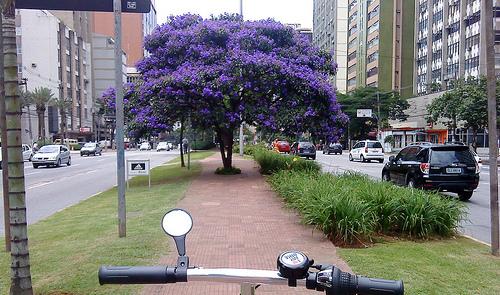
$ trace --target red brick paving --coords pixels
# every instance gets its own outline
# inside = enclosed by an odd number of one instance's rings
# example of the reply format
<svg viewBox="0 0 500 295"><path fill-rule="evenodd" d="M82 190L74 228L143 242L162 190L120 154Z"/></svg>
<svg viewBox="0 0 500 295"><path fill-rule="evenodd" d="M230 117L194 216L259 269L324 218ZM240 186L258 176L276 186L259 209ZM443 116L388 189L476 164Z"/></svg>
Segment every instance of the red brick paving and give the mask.
<svg viewBox="0 0 500 295"><path fill-rule="evenodd" d="M266 269L276 270L276 259L279 253L289 249L301 250L316 261L333 263L345 271L351 271L347 264L336 255L336 248L322 234L311 227L302 225L296 213L284 207L282 200L274 193L258 171L258 167L253 161L235 157L234 165L242 169L242 174L235 176L220 176L213 173L221 163L220 156L216 155L202 161L203 170L200 176L192 182L184 198L176 206L188 210L194 218L194 226L187 239L187 254L190 258L190 264L210 268L224 267L235 268ZM239 285L199 282L146 286L141 294L173 294L177 295L188 294L239 294ZM257 294L313 294L317 292L298 288L290 288L283 286L262 286L257 289ZM177 252L173 250L169 256L161 258L159 265L176 265ZM173 241L170 248L175 249Z"/></svg>

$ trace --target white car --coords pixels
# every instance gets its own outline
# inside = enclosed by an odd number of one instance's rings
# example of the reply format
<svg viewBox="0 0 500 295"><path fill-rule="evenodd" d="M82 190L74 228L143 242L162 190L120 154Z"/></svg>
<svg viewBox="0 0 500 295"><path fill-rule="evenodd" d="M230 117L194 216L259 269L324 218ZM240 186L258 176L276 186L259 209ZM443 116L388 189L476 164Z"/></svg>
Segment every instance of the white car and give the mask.
<svg viewBox="0 0 500 295"><path fill-rule="evenodd" d="M60 145L46 145L39 149L37 153L32 157L33 168L37 168L40 166L55 166L60 167L63 163L70 167L71 163L71 159L70 152L66 146Z"/></svg>
<svg viewBox="0 0 500 295"><path fill-rule="evenodd" d="M171 149L168 143L166 142L161 142L157 144L156 150L157 152L162 151L169 151Z"/></svg>
<svg viewBox="0 0 500 295"><path fill-rule="evenodd" d="M23 160L26 161L31 161L33 155L33 151L31 147L30 146L26 144L22 144L23 156Z"/></svg>
<svg viewBox="0 0 500 295"><path fill-rule="evenodd" d="M482 160L476 152L472 149L471 148L471 153L472 153L475 159L478 164L479 168L479 171L481 171L482 165Z"/></svg>
<svg viewBox="0 0 500 295"><path fill-rule="evenodd" d="M374 160L378 161L383 164L384 160L384 152L382 144L378 141L370 140L364 140L359 142L354 145L349 153L349 161L358 160L364 162Z"/></svg>
<svg viewBox="0 0 500 295"><path fill-rule="evenodd" d="M140 151L149 150L151 150L151 147L149 143L148 142L145 142L141 143L141 144L139 148Z"/></svg>

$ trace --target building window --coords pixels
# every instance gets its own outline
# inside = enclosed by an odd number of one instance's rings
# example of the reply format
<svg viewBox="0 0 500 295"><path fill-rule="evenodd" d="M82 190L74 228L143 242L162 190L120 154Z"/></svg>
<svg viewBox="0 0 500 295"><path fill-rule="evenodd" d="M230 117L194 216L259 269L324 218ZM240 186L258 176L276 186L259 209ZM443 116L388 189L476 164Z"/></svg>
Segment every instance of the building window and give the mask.
<svg viewBox="0 0 500 295"><path fill-rule="evenodd" d="M356 77L353 78L348 80L347 85L348 87L355 86L356 84Z"/></svg>
<svg viewBox="0 0 500 295"><path fill-rule="evenodd" d="M368 28L368 35L378 30L379 28L379 23L378 21L376 22L369 27Z"/></svg>
<svg viewBox="0 0 500 295"><path fill-rule="evenodd" d="M348 36L350 36L357 32L357 25L354 25L354 26L350 28L348 32Z"/></svg>
<svg viewBox="0 0 500 295"><path fill-rule="evenodd" d="M352 53L348 55L348 62L356 58L356 52L357 51L353 52Z"/></svg>
<svg viewBox="0 0 500 295"><path fill-rule="evenodd" d="M467 70L471 70L477 68L478 68L479 64L479 58L477 55L476 57L470 58L466 60L464 64L466 72Z"/></svg>
<svg viewBox="0 0 500 295"><path fill-rule="evenodd" d="M369 13L368 14L368 21L375 17L375 16L379 15L379 6L377 6Z"/></svg>
<svg viewBox="0 0 500 295"><path fill-rule="evenodd" d="M356 46L357 42L357 38L355 38L348 43L348 48L354 48L352 47Z"/></svg>
<svg viewBox="0 0 500 295"><path fill-rule="evenodd" d="M367 62L370 63L375 61L378 60L378 56L379 56L378 52L375 52L371 54L367 57Z"/></svg>
<svg viewBox="0 0 500 295"><path fill-rule="evenodd" d="M367 49L369 49L379 44L379 36L377 36L375 37L369 41L367 43Z"/></svg>
<svg viewBox="0 0 500 295"><path fill-rule="evenodd" d="M369 69L367 72L367 77L371 77L377 74L378 74L378 67L376 67Z"/></svg>
<svg viewBox="0 0 500 295"><path fill-rule="evenodd" d="M348 74L350 74L356 71L356 64L352 65L348 68Z"/></svg>

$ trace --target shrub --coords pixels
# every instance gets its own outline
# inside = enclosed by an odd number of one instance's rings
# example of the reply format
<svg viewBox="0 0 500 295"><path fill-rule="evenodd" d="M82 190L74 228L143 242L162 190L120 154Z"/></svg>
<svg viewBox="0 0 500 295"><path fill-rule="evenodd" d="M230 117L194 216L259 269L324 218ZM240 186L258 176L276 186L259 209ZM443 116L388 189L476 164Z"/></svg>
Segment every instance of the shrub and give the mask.
<svg viewBox="0 0 500 295"><path fill-rule="evenodd" d="M280 154L273 151L259 149L254 152L254 158L259 164L261 168L261 173L266 174L272 174L282 170L301 171L309 171L312 173L316 173L321 171L321 166L314 161L308 161L304 159L297 157L285 156Z"/></svg>
<svg viewBox="0 0 500 295"><path fill-rule="evenodd" d="M261 150L267 150L265 143L260 143L256 144L248 144L244 145L244 155L246 155L253 156L256 151ZM239 144L234 144L233 147L233 152L234 154L238 154L239 152Z"/></svg>
<svg viewBox="0 0 500 295"><path fill-rule="evenodd" d="M234 167L229 168L227 169L223 167L220 167L216 169L215 174L222 175L234 175L241 174L241 169Z"/></svg>
<svg viewBox="0 0 500 295"><path fill-rule="evenodd" d="M323 174L315 172L295 171L280 171L270 177L269 182L279 195L283 197L289 206L299 211L305 223L317 226L330 238L334 241L341 244L358 244L369 240L375 233L415 238L429 238L435 236L447 237L455 233L458 226L464 215L464 208L463 204L453 199L445 198L437 193L395 186L389 183L379 182L359 174L349 173L341 175Z"/></svg>
<svg viewBox="0 0 500 295"><path fill-rule="evenodd" d="M192 141L191 146L192 149L195 150L208 150L214 147L215 147L215 143L214 143L211 141Z"/></svg>

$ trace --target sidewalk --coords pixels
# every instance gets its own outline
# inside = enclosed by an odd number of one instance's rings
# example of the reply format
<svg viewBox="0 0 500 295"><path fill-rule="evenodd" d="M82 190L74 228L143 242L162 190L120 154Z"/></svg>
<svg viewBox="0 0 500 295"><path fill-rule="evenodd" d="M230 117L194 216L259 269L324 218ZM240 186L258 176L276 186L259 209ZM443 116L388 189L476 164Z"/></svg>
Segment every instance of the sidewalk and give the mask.
<svg viewBox="0 0 500 295"><path fill-rule="evenodd" d="M178 207L188 210L193 217L194 223L192 231L188 234L186 246L191 265L201 266L207 268L221 267L225 268L276 269L276 261L278 254L286 250L300 250L317 262L333 263L345 271L351 271L347 264L336 255L336 249L330 241L325 238L321 232L314 231L312 227L302 225L296 213L284 207L284 203L270 188L258 171L257 165L253 161L234 157L234 166L242 168L242 174L234 176L220 176L214 174L215 169L221 165L220 155L215 155L202 161L203 172L190 186L184 199L179 202ZM146 295L161 294L227 294L234 295L239 294L239 285L199 282L191 282L168 285L148 286L143 289L142 294ZM311 294L311 291L300 288L291 288L284 286L260 286L256 294ZM158 264L165 265L175 265L178 256L172 240L170 244L171 254L161 258Z"/></svg>

